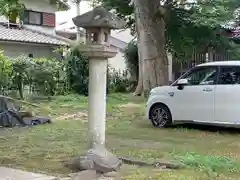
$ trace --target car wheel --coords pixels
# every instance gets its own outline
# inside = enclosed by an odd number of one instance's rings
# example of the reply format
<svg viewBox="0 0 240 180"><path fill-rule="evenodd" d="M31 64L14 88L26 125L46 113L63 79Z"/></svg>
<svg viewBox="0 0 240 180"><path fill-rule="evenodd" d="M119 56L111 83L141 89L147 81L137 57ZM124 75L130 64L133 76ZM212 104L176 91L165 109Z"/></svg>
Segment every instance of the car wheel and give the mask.
<svg viewBox="0 0 240 180"><path fill-rule="evenodd" d="M158 104L154 106L151 109L150 114L150 118L152 123L154 127L161 128L162 128L166 127L172 123L172 119L170 111L167 106L166 106L162 104Z"/></svg>

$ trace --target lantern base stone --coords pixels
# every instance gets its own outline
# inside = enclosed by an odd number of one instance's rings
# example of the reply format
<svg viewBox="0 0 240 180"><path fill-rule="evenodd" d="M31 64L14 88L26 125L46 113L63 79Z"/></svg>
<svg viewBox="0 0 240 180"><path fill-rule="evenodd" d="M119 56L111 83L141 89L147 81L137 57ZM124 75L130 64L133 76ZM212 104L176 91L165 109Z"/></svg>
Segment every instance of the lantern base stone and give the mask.
<svg viewBox="0 0 240 180"><path fill-rule="evenodd" d="M119 171L121 166L122 166L122 161L120 160L113 154L103 147L97 147L87 151L86 154L76 157L66 164L66 166L72 170L76 171L95 170L97 173L102 174L108 173L110 172Z"/></svg>

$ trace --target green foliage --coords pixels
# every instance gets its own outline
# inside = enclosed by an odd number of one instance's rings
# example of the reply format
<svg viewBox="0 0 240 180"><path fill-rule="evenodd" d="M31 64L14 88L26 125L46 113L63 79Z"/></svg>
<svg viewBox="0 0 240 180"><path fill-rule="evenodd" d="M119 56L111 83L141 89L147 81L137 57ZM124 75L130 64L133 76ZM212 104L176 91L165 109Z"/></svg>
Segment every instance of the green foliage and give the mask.
<svg viewBox="0 0 240 180"><path fill-rule="evenodd" d="M1 14L9 18L10 20L11 21L16 22L16 18L21 15L21 14L25 8L24 4L20 3L19 0L0 0L0 14Z"/></svg>
<svg viewBox="0 0 240 180"><path fill-rule="evenodd" d="M127 76L127 71L122 71L124 72L118 71L115 70L115 69L108 67L108 92L127 92L130 84L129 85L129 80Z"/></svg>
<svg viewBox="0 0 240 180"><path fill-rule="evenodd" d="M4 56L2 51L0 54L0 62L1 74L0 73L1 78L0 81L1 93L6 95L8 91L13 90L18 90L20 98L24 99L24 91L27 87L29 91L31 93L37 92L38 94L50 96L54 95L63 94L68 91L66 71L65 64L54 59L50 59L42 58L31 59L23 55L13 59L10 59Z"/></svg>
<svg viewBox="0 0 240 180"><path fill-rule="evenodd" d="M88 90L89 74L88 59L81 54L77 49L72 49L67 58L67 73L69 84L69 85L74 92L80 94L88 95Z"/></svg>
<svg viewBox="0 0 240 180"><path fill-rule="evenodd" d="M63 62L52 59L40 58L38 59L33 59L31 68L29 70L29 74L31 74L30 78L29 79L29 84L31 84L31 88L33 88L39 92L41 94L54 96L52 95L63 94L67 89L66 82L67 82L64 64Z"/></svg>
<svg viewBox="0 0 240 180"><path fill-rule="evenodd" d="M239 45L238 45L234 43L230 43L230 47L228 51L228 52L230 55L230 60L240 60L240 49Z"/></svg>
<svg viewBox="0 0 240 180"><path fill-rule="evenodd" d="M23 92L25 87L28 86L30 90L30 92L36 92L42 95L52 96L58 94L63 94L66 90L66 81L64 69L64 63L58 61L54 59L39 58L33 59L23 56L19 56L18 58L12 60L13 62L12 67L13 65L13 72L12 81L14 86L18 89L20 97L23 98Z"/></svg>
<svg viewBox="0 0 240 180"><path fill-rule="evenodd" d="M28 80L28 78L30 75L28 71L29 68L31 68L31 63L29 58L25 56L20 56L15 59L12 59L12 69L13 67L12 76L13 87L17 89L18 89L21 100L22 99L24 98L23 95L24 97L23 93L25 84Z"/></svg>
<svg viewBox="0 0 240 180"><path fill-rule="evenodd" d="M12 65L11 61L7 60L9 59L7 58L2 54L5 52L1 51L0 52L0 87L1 93L4 93L4 89L5 89L10 86L10 82L12 73Z"/></svg>
<svg viewBox="0 0 240 180"><path fill-rule="evenodd" d="M205 156L195 153L188 153L183 156L177 158L182 161L182 163L191 168L195 168L201 171L205 171L212 175L217 172L222 172L227 170L227 171L232 173L240 171L240 164L235 162L231 159L226 157L216 156Z"/></svg>
<svg viewBox="0 0 240 180"><path fill-rule="evenodd" d="M62 95L67 93L73 91L79 94L88 95L89 70L88 63L88 59L82 55L74 48L69 54L65 62L54 59L40 58L30 58L23 55L13 59L11 59L3 55L3 51L0 51L0 88L1 94L7 94L13 90L17 90L21 99L25 98L24 97L24 90L28 90L29 93L35 93L46 96ZM126 92L129 85L129 83L126 72L122 73L109 68L108 71L108 87L107 92Z"/></svg>
<svg viewBox="0 0 240 180"><path fill-rule="evenodd" d="M212 0L208 1L204 0L199 0L190 5L192 13L190 18L193 23L199 26L209 26L213 28L214 28L227 21L233 18L233 14L235 10L239 7L240 3L238 0Z"/></svg>
<svg viewBox="0 0 240 180"><path fill-rule="evenodd" d="M71 89L72 90L76 93L85 95L87 96L88 95L88 91L89 73L88 58L84 57L77 49L72 49L69 54L67 58L67 73L69 85ZM107 80L107 93L112 92L126 92L128 87L129 87L129 80L128 80L126 72L120 72L108 67Z"/></svg>
<svg viewBox="0 0 240 180"><path fill-rule="evenodd" d="M125 1L117 0L96 0L99 2L97 3L102 3L102 5L106 7L106 8L110 10L114 9L116 14L126 22L126 26L131 29L133 34L135 33L135 21L132 14L133 14L133 10L134 10L132 6L129 6L129 4L131 0L123 0Z"/></svg>
<svg viewBox="0 0 240 180"><path fill-rule="evenodd" d="M212 47L219 50L223 48L228 49L229 47L229 40L220 35L220 25L226 21L232 18L233 11L238 7L239 7L240 1L236 0L228 0L224 1L220 0L199 0L195 1L179 0L170 0L163 2L161 7L164 11L164 16L160 13L156 15L159 18L164 18L166 26L166 45L167 49L175 55L179 60L183 61L189 58L192 54L193 50L197 50L200 52L206 52L208 47ZM128 27L135 31L134 24L133 7L129 7L130 0L123 1L117 0L100 0L103 4L103 5L110 9L114 9L119 17L125 19L128 23Z"/></svg>
<svg viewBox="0 0 240 180"><path fill-rule="evenodd" d="M207 52L208 48L211 47L216 50L228 49L229 47L228 45L229 41L228 39L220 35L221 31L219 24L216 28L206 25L201 25L196 24L189 18L193 13L182 9L177 10L171 11L170 15L170 19L167 25L166 37L167 41L167 46L168 50L174 54L177 59L181 61L185 61L192 58L193 52L199 53L203 53ZM178 16L181 15L181 18ZM184 20L183 22L182 17Z"/></svg>
<svg viewBox="0 0 240 180"><path fill-rule="evenodd" d="M138 73L139 69L138 60L138 50L137 43L134 41L133 41L129 43L128 44L124 51L124 56L128 71L130 72L131 76L134 76L136 81L137 79L138 81Z"/></svg>

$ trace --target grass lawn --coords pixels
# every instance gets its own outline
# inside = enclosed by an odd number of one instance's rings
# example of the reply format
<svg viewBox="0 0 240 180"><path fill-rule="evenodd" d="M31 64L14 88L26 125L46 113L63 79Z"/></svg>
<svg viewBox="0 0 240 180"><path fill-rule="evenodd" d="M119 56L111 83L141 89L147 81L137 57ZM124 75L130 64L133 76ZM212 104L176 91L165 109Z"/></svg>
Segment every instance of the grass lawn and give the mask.
<svg viewBox="0 0 240 180"><path fill-rule="evenodd" d="M132 97L131 95L117 94L113 94L108 96L107 135L107 147L116 154L127 157L133 157L144 160L172 160L181 162L185 164L185 168L181 170L169 171L162 171L155 169L143 168L139 168L131 166L125 166L122 173L123 179L142 180L146 179L177 180L240 180L240 132L231 133L227 131L214 132L186 127L179 127L164 129L156 129L151 126L150 122L144 119L144 100L139 97ZM87 98L73 95L55 97L52 101L39 101L41 108L34 110L38 113L52 117L54 123L50 125L37 126L32 128L17 128L5 130L0 129L0 164L3 166L10 166L40 172L46 172L53 175L60 174L66 174L70 171L63 167L63 163L84 152L86 145L87 121L86 113L87 103Z"/></svg>

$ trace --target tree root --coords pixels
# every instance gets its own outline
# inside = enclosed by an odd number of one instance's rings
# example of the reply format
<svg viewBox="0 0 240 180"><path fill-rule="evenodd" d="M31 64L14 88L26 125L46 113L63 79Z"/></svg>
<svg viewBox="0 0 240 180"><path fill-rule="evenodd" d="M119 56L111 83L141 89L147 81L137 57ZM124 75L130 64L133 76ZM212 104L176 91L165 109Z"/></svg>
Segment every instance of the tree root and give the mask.
<svg viewBox="0 0 240 180"><path fill-rule="evenodd" d="M134 159L127 158L123 157L118 157L123 163L131 165L135 165L145 167L150 167L161 168L163 167L169 169L179 169L183 168L183 165L181 164L176 164L168 162L147 162Z"/></svg>
<svg viewBox="0 0 240 180"><path fill-rule="evenodd" d="M133 96L141 96L142 93L135 92L134 91Z"/></svg>

